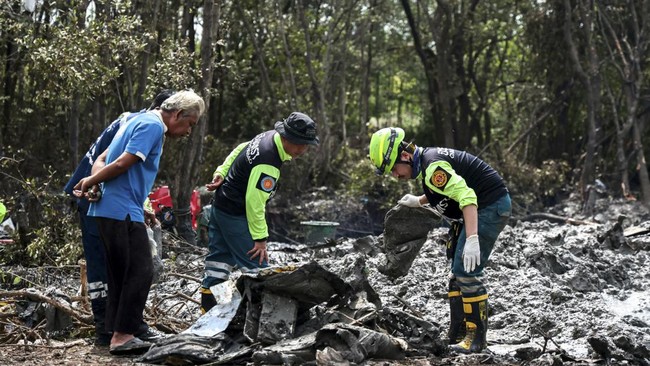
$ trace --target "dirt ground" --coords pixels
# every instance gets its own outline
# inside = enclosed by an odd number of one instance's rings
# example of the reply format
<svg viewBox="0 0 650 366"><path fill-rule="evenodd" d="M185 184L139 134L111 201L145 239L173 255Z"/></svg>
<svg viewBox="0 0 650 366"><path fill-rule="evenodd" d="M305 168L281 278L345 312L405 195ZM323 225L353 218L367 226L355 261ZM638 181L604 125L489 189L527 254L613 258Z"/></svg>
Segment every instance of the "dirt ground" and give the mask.
<svg viewBox="0 0 650 366"><path fill-rule="evenodd" d="M650 229L650 213L642 205L605 198L598 201L598 215L583 220L589 222L576 225L546 220L532 220L514 219L501 235L484 275L490 292L490 314L487 353L469 356L415 357L401 361L367 360L365 365L461 365L472 364L495 365L572 365L607 364L650 365L650 270L646 264L650 262L650 233L625 236L624 229ZM439 228L432 231L407 275L392 281L377 270L385 259L381 254L368 255L354 250L354 239L339 239L336 247L311 251L277 250L271 252L272 264L297 264L314 260L336 274L362 257L369 282L380 297L383 306L396 307L419 315L423 318L444 328L447 324L449 311L446 297L449 266L439 239L447 230ZM166 262L161 282L153 287L149 301L148 323L165 325L167 329L180 331L183 324L192 324L198 317L198 304L186 298L198 299L198 282L202 269L202 253L186 253L175 248ZM52 341L47 345L32 344L28 345L0 344L0 365L145 365L133 357L113 357L105 349L93 346L90 339L73 339L64 342ZM551 213L557 216L580 218L578 204L568 201L552 208ZM173 294L186 294L184 299ZM174 318L173 324L165 321Z"/></svg>
<svg viewBox="0 0 650 366"><path fill-rule="evenodd" d="M103 365L143 365L145 364L135 362L135 357L117 357L110 355L107 347L95 347L90 340L84 340L81 342L74 340L65 343L57 342L47 346L44 345L40 346L32 345L26 346L8 345L0 345L0 364L5 365L21 365L28 366L61 365L70 366L75 365L86 365L90 366ZM67 346L66 343L73 344Z"/></svg>
<svg viewBox="0 0 650 366"><path fill-rule="evenodd" d="M67 342L75 344L67 347L64 343L47 346L34 346L24 347L12 345L0 345L0 365L45 366L55 365L68 366L98 366L102 365L109 366L125 365L138 366L151 365L147 363L137 362L138 356L112 356L106 347L96 347L88 340L81 344L77 341ZM401 361L389 360L368 360L364 365L371 366L425 366L463 364L500 365L517 364L517 363L494 358L488 355L479 356L462 356L439 359L423 357L416 357Z"/></svg>

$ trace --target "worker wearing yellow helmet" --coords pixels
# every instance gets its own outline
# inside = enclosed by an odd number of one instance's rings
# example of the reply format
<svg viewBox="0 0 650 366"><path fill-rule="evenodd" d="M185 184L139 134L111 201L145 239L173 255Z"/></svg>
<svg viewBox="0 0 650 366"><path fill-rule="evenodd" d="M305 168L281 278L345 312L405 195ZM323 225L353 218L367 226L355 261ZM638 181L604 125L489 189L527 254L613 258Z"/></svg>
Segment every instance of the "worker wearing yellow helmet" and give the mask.
<svg viewBox="0 0 650 366"><path fill-rule="evenodd" d="M369 157L378 175L389 174L400 179L422 179L423 195L406 194L397 203L409 207L426 207L444 217L458 227L456 243L448 248L447 256L452 260L449 287L450 313L451 320L448 335L452 350L463 353L478 353L486 348L486 339L488 311L488 293L480 277L498 236L506 225L511 214L511 201L505 182L494 169L477 157L464 151L440 147L419 147L412 143L405 142L405 131L397 127L387 127L379 130L372 135L369 148Z"/></svg>

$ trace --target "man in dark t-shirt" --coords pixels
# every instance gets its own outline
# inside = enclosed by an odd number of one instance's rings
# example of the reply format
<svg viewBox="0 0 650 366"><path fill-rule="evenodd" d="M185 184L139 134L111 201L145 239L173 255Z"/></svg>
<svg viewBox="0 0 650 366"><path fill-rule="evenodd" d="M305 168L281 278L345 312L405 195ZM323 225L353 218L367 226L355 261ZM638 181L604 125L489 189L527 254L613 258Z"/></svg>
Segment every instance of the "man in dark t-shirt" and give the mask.
<svg viewBox="0 0 650 366"><path fill-rule="evenodd" d="M504 182L497 172L481 159L466 152L447 148L436 147L424 148L404 141L405 133L401 128L389 127L375 132L371 139L369 153L371 161L380 175L389 173L398 179L422 179L423 194L419 196L407 194L397 203L410 207L421 207L425 206L451 221L462 222L463 226L459 231L455 249L450 255L452 262L452 273L449 284L449 292L451 321L448 335L452 350L464 353L478 353L486 348L486 340L488 305L488 293L480 277L498 236L506 225L511 213L511 200Z"/></svg>
<svg viewBox="0 0 650 366"><path fill-rule="evenodd" d="M204 314L217 304L210 288L227 280L235 267L243 271L255 271L268 265L267 241L269 234L265 216L266 204L276 190L283 163L298 157L305 153L309 146L316 146L320 142L317 136L316 123L307 115L300 112L293 112L285 120L276 122L274 129L259 134L251 140L238 145L214 172L212 181L205 186L210 191L215 191L208 224L209 236L209 253L205 260L205 272L201 288L201 310Z"/></svg>

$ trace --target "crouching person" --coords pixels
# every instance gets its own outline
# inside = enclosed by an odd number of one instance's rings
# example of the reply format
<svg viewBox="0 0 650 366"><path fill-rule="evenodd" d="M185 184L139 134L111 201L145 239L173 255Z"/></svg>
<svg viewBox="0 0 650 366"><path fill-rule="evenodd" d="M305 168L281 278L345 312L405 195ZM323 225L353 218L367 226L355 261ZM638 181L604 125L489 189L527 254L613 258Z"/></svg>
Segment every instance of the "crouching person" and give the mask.
<svg viewBox="0 0 650 366"><path fill-rule="evenodd" d="M482 273L500 233L506 225L511 214L511 200L504 181L495 170L482 160L466 152L442 147L420 147L404 141L405 133L401 128L391 127L376 131L372 136L369 148L369 156L379 175L388 174L400 179L421 179L424 194L418 195L407 194L397 203L410 207L420 207L428 203L441 215L453 220L463 220L464 226L459 231L455 249L450 254L452 261L452 274L449 284L449 293L451 321L448 335L452 350L463 353L474 353L483 351L487 346L486 335L488 324L488 292L481 279Z"/></svg>
<svg viewBox="0 0 650 366"><path fill-rule="evenodd" d="M282 164L305 153L310 145L318 145L319 141L316 131L316 124L308 115L295 111L284 120L276 122L275 129L261 133L248 142L238 145L215 171L212 182L206 185L207 189L215 192L210 213L208 228L209 244L209 253L205 261L205 272L201 289L201 312L205 313L217 304L210 288L227 280L232 270L236 268L246 271L268 266L267 240L268 236L268 229L265 217L265 209L267 201L276 190Z"/></svg>

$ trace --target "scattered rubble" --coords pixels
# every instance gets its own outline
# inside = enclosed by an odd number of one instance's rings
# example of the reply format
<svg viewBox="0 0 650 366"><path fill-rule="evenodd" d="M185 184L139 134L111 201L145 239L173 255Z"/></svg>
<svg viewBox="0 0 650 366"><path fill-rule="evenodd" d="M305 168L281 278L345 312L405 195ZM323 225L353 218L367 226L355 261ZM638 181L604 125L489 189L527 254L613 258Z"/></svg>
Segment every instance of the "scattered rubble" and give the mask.
<svg viewBox="0 0 650 366"><path fill-rule="evenodd" d="M428 211L406 213L412 220L403 220L403 243L394 245L383 236L369 236L355 239L343 238L314 246L270 242L272 264L277 270L235 276L219 297L220 303L232 305L217 325L209 322L211 312L199 319L198 297L205 248L179 246L165 236L165 270L151 292L145 319L160 330L175 334L161 341L137 362L147 363L190 364L241 364L398 365L509 364L552 365L613 364L650 365L650 271L648 267L650 242L650 212L639 204L605 198L599 200L593 217L580 217L578 204L568 201L554 207L546 219L542 215L514 218L500 236L484 275L491 295L487 353L475 355L448 354L444 337L449 316L449 306L446 298L449 263L445 255L446 227ZM11 333L6 322L0 336L8 340ZM77 327L83 317L71 317ZM72 308L81 304L72 298ZM426 240L416 240L424 233Z"/></svg>

